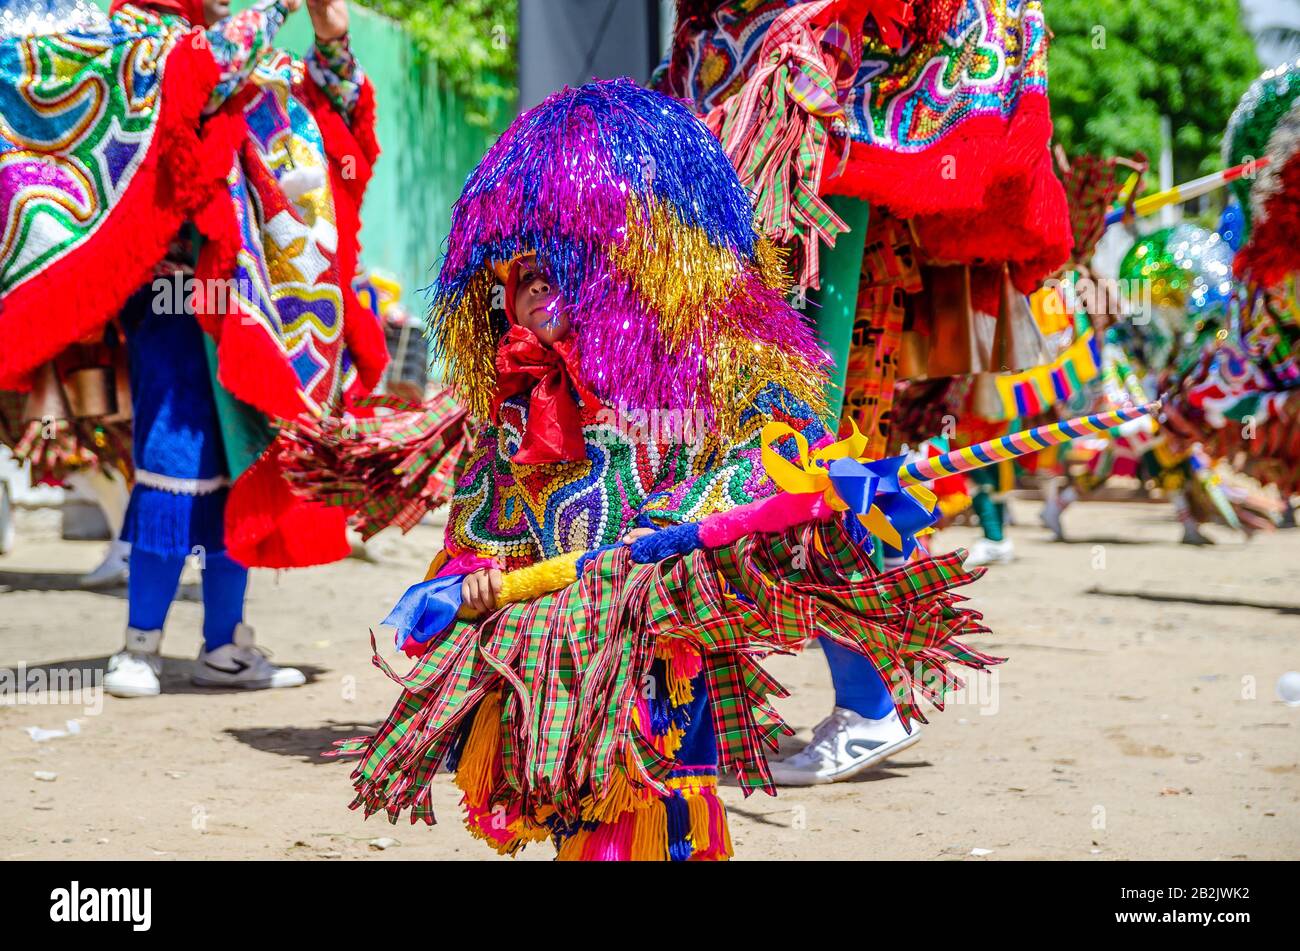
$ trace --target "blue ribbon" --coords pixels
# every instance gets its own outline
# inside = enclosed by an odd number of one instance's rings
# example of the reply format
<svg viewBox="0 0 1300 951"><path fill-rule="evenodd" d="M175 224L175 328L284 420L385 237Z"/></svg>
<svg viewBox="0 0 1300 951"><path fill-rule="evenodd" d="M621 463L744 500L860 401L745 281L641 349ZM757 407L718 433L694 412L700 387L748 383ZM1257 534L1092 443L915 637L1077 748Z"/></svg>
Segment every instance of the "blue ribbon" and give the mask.
<svg viewBox="0 0 1300 951"><path fill-rule="evenodd" d="M915 535L938 520L938 514L905 491L897 475L907 460L902 456L897 456L865 464L852 458L836 459L829 464L828 473L832 485L842 501L857 515L866 515L876 506L900 535L903 556L908 558L917 546Z"/></svg>
<svg viewBox="0 0 1300 951"><path fill-rule="evenodd" d="M443 633L451 626L462 603L462 584L465 574L459 574L435 578L412 586L408 589L380 625L396 627L395 643L399 649L404 649L408 643L425 644Z"/></svg>

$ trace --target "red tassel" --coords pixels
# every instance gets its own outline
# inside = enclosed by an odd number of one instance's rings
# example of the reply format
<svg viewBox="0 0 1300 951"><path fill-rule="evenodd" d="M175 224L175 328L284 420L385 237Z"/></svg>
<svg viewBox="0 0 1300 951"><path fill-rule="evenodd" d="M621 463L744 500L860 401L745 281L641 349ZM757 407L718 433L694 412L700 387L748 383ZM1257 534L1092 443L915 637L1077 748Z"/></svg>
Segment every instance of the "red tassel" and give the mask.
<svg viewBox="0 0 1300 951"><path fill-rule="evenodd" d="M226 508L225 531L228 555L248 568L289 568L331 563L346 558L350 551L344 510L306 501L295 495L286 481L279 458L285 447L282 439L277 438L263 454L232 486Z"/></svg>
<svg viewBox="0 0 1300 951"><path fill-rule="evenodd" d="M822 181L822 193L850 195L886 207L898 217L915 218L918 238L930 256L955 262L1004 261L1012 263L1012 279L1025 292L1067 259L1073 243L1064 191L1053 171L1048 146L1053 129L1046 97L1037 94L1025 94L1009 123L996 116L972 117L934 146L919 153L902 153L858 142L850 142L847 160L842 155L846 139L834 137ZM832 173L844 161L843 174Z"/></svg>

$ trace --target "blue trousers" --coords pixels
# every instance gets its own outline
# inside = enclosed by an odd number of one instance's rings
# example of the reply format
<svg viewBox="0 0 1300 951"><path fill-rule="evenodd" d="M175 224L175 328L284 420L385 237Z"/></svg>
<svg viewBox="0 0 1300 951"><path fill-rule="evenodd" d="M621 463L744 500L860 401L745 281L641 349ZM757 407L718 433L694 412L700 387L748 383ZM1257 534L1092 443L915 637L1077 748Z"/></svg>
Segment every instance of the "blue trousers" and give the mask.
<svg viewBox="0 0 1300 951"><path fill-rule="evenodd" d="M162 629L176 593L185 561L184 557L159 555L133 547L130 557L130 583L128 589L129 625L138 630L149 631ZM235 627L242 621L248 571L223 553L206 555L202 576L202 589L204 608L203 631L205 650L209 652L233 641Z"/></svg>
<svg viewBox="0 0 1300 951"><path fill-rule="evenodd" d="M824 637L820 643L830 671L835 695L835 705L849 709L868 719L880 719L888 715L894 707L889 690L871 660Z"/></svg>
<svg viewBox="0 0 1300 951"><path fill-rule="evenodd" d="M889 690L871 660L824 637L820 643L831 674L836 706L851 710L868 719L880 719L888 715L894 708ZM873 539L874 545L880 546L884 569L888 570L904 563L902 552L885 544L879 539Z"/></svg>

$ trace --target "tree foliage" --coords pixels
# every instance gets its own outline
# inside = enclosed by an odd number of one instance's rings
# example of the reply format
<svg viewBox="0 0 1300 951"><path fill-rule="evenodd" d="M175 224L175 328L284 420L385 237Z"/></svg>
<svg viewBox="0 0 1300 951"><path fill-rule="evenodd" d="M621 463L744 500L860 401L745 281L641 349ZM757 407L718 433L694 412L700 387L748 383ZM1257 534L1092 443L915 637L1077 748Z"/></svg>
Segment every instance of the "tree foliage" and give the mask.
<svg viewBox="0 0 1300 951"><path fill-rule="evenodd" d="M1225 125L1240 96L1261 71L1251 36L1243 25L1237 0L1047 0L1044 7L1053 38L1049 61L1049 78L1056 137L1070 154L1130 155L1141 149L1155 164L1160 152L1160 115L1171 118L1176 177L1180 180L1219 168L1219 146Z"/></svg>
<svg viewBox="0 0 1300 951"><path fill-rule="evenodd" d="M470 120L484 125L493 113L493 104L513 100L517 94L517 0L356 0L362 5L400 22L421 51L434 65L441 82L467 101Z"/></svg>

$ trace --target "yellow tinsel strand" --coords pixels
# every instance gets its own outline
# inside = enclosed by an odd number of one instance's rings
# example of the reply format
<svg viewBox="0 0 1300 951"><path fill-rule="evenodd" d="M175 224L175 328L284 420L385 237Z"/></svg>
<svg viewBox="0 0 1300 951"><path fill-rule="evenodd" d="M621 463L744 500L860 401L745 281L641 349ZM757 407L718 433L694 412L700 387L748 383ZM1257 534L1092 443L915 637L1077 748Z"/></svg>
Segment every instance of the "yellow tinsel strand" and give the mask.
<svg viewBox="0 0 1300 951"><path fill-rule="evenodd" d="M788 253L766 238L760 238L757 243L755 257L759 276L765 285L785 292L789 290L793 283L787 263Z"/></svg>
<svg viewBox="0 0 1300 951"><path fill-rule="evenodd" d="M732 294L735 283L744 274L744 264L734 250L712 244L703 229L686 225L669 205L656 199L640 200L632 197L627 204L626 235L622 243L610 245L609 255L617 270L627 275L638 294L658 317L658 329L668 348L672 350L697 337L724 307Z"/></svg>
<svg viewBox="0 0 1300 951"><path fill-rule="evenodd" d="M488 415L491 398L496 386L495 358L497 341L491 326L492 295L499 282L490 267L485 267L469 281L458 306L452 307L446 302L434 301L427 322L437 350L446 361L446 379L458 397L474 415L484 418Z"/></svg>
<svg viewBox="0 0 1300 951"><path fill-rule="evenodd" d="M816 416L825 416L827 412L825 397L825 374L802 358L777 347L767 346L727 332L709 357L710 388L717 413L717 423L721 438L729 439L737 432L740 412L752 404L755 396L767 383L774 383L788 391L793 397L806 403Z"/></svg>

